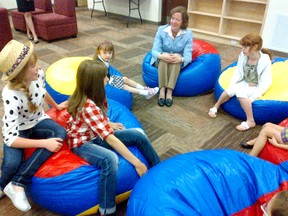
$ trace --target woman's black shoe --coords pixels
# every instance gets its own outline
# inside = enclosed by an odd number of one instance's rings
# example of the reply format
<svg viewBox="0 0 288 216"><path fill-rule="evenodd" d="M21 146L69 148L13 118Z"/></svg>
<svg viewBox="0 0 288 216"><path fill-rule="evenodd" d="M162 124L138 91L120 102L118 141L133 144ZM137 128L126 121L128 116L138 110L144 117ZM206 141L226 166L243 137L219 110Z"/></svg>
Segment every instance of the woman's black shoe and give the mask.
<svg viewBox="0 0 288 216"><path fill-rule="evenodd" d="M172 106L173 102L173 100L171 99L166 99L165 103L167 107L168 107Z"/></svg>
<svg viewBox="0 0 288 216"><path fill-rule="evenodd" d="M240 143L241 147L248 149L252 149L254 145L251 145L249 144L245 141L244 141Z"/></svg>
<svg viewBox="0 0 288 216"><path fill-rule="evenodd" d="M163 106L165 105L165 99L163 98L159 98L158 101L158 105L162 107Z"/></svg>

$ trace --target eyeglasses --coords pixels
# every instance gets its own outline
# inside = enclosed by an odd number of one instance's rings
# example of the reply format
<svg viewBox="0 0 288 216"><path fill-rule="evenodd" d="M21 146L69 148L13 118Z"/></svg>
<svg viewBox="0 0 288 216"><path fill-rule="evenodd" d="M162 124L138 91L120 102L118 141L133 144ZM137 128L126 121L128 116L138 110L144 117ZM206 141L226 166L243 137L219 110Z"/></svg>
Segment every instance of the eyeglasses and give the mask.
<svg viewBox="0 0 288 216"><path fill-rule="evenodd" d="M268 216L267 209L267 203L265 203L261 205L261 209L263 212L263 216Z"/></svg>

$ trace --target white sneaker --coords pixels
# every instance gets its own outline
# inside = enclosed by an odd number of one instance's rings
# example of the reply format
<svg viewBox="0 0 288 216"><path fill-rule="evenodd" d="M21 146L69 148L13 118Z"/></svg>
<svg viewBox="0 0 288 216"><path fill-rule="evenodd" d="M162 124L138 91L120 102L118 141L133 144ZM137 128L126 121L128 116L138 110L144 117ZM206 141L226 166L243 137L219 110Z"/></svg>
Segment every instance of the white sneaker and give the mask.
<svg viewBox="0 0 288 216"><path fill-rule="evenodd" d="M3 190L6 195L10 198L16 208L24 212L30 211L31 207L27 199L24 191L22 192L16 192L13 187L11 181Z"/></svg>
<svg viewBox="0 0 288 216"><path fill-rule="evenodd" d="M145 85L144 90L146 90L150 89L147 85L146 87Z"/></svg>
<svg viewBox="0 0 288 216"><path fill-rule="evenodd" d="M148 90L148 94L146 95L146 99L150 99L151 98L158 93L159 89L160 88L156 87L154 88L149 88Z"/></svg>

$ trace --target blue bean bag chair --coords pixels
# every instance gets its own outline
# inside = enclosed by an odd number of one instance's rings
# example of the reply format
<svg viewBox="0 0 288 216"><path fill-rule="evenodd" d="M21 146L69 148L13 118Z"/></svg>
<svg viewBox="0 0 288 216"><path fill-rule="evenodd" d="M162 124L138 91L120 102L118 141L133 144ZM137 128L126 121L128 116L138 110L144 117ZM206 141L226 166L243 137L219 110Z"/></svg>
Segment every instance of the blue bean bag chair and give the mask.
<svg viewBox="0 0 288 216"><path fill-rule="evenodd" d="M272 64L272 85L268 90L262 97L255 100L252 104L253 113L256 124L263 124L267 122L271 122L275 124L279 124L282 120L288 118L288 93L288 85L287 87L288 80L288 76L285 75L288 69L288 62L287 58L275 58ZM228 88L234 72L237 62L235 62L223 70L217 81L215 85L214 91L215 99L218 100L223 91ZM237 98L233 97L228 101L221 106L225 111L234 117L246 121L246 116Z"/></svg>
<svg viewBox="0 0 288 216"><path fill-rule="evenodd" d="M260 205L269 201L276 192L283 190L288 190L288 161L284 162L278 166L259 158L250 156L244 153L231 150L203 150L175 156L154 167L138 181L133 190L129 199L126 216L164 216L194 215L203 216L222 216L226 215L243 216L245 215L262 216L263 212L260 209Z"/></svg>
<svg viewBox="0 0 288 216"><path fill-rule="evenodd" d="M93 59L89 57L67 57L57 61L51 65L49 67L46 72L46 78L45 82L47 91L58 104L68 99L70 95L72 95L76 86L76 78L77 70L81 62L88 59ZM107 84L105 88L106 93L107 97L112 99L122 104L131 110L133 101L132 94L126 90L121 90L108 84ZM109 70L111 75L116 75L123 76L120 72L111 65Z"/></svg>
<svg viewBox="0 0 288 216"><path fill-rule="evenodd" d="M98 188L99 188L100 169L90 165L82 159L70 151L65 143L60 151L56 153L46 161L33 177L27 192L30 198L37 204L44 208L61 215L87 215L97 213L99 206ZM139 178L133 166L118 154L119 158L119 164L117 180L117 191L116 204L128 199L132 189ZM126 107L115 101L108 99L109 106L108 113L111 121L123 123L126 128L136 128L143 132L141 124L137 119ZM62 111L57 111L53 108L46 113L64 127L69 116L66 110ZM136 147L129 147L129 150L138 158L148 166L146 159ZM25 152L27 158L33 152L33 148Z"/></svg>
<svg viewBox="0 0 288 216"><path fill-rule="evenodd" d="M207 42L200 40L193 40L193 44L192 63L188 64L186 67L181 69L175 88L172 95L179 96L195 96L201 94L207 93L213 89L216 81L221 71L221 62L220 55L217 50L217 49ZM152 87L158 87L158 70L155 66L149 65L152 57L151 51L145 55L142 65L142 75L143 79L147 86Z"/></svg>

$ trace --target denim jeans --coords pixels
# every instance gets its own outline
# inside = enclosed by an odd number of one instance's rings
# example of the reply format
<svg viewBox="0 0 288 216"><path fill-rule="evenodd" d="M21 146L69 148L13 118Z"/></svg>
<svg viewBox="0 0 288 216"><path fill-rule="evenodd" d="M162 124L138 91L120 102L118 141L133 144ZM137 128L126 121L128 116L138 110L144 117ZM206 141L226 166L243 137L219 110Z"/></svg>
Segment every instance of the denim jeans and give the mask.
<svg viewBox="0 0 288 216"><path fill-rule="evenodd" d="M3 190L6 185L11 181L15 185L24 187L30 183L33 176L44 162L54 153L44 148L37 148L35 151L27 160L23 161L23 155L24 149L20 148L16 148L10 147L5 144L3 146L4 156L1 169L2 174L0 180L0 189ZM19 137L31 139L45 139L58 137L64 140L66 137L66 130L60 125L51 119L44 119L38 123L33 127L29 129L20 131L19 133Z"/></svg>
<svg viewBox="0 0 288 216"><path fill-rule="evenodd" d="M81 157L92 165L101 168L100 174L99 195L99 209L101 214L110 214L115 212L116 210L115 198L116 194L116 180L118 168L118 158L116 154L111 151L112 147L104 140L98 137L85 143L81 146L73 149L74 153ZM123 130L117 130L113 134L127 146L136 146L146 159L151 167L159 163L160 159L150 143L146 135L142 133L135 129L127 129Z"/></svg>

